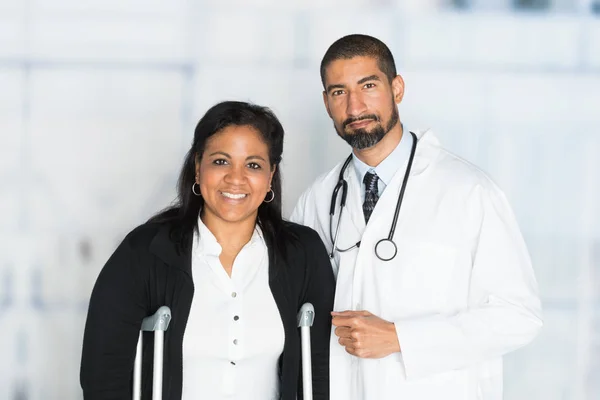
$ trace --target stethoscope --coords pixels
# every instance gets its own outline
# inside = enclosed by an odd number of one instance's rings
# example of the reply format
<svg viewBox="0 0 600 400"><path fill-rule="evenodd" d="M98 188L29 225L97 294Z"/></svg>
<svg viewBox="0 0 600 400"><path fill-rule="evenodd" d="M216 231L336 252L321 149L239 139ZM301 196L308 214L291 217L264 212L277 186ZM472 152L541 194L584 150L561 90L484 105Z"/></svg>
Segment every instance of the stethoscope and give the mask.
<svg viewBox="0 0 600 400"><path fill-rule="evenodd" d="M338 181L333 191L330 208L330 222L329 226L330 236L333 242L330 258L334 258L334 251L345 252L360 247L361 242L360 240L352 246L345 249L338 249L337 244L343 212L346 202L348 191L348 183L344 178L344 174L349 165L352 160L352 153L345 161L339 174ZM382 239L377 242L375 246L375 254L381 261L390 261L397 255L397 247L393 239L408 179L412 166L417 144L417 138L415 134L410 131L413 141L411 151L401 188L396 205L395 211L391 227L387 238ZM340 205L340 215L338 219L335 235L333 235L332 229L333 219L335 211L337 196L340 190L342 191Z"/></svg>

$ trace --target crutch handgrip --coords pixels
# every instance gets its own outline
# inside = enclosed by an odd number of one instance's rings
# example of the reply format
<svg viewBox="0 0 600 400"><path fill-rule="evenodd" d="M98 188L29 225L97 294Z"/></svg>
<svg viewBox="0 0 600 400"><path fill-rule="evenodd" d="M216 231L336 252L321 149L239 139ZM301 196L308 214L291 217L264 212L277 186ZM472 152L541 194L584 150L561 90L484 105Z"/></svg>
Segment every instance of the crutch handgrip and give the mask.
<svg viewBox="0 0 600 400"><path fill-rule="evenodd" d="M143 319L142 324L141 331L166 331L170 322L171 318L171 313L170 308L166 306L162 306L151 316L147 317Z"/></svg>
<svg viewBox="0 0 600 400"><path fill-rule="evenodd" d="M314 320L314 306L310 303L306 303L302 305L297 317L298 327L312 327Z"/></svg>

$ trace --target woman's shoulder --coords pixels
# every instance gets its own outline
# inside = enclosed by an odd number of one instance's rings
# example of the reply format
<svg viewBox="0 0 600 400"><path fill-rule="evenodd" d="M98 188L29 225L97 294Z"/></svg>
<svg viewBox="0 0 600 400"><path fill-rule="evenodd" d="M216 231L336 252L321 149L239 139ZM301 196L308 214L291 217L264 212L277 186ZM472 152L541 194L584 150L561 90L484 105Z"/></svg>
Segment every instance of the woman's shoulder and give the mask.
<svg viewBox="0 0 600 400"><path fill-rule="evenodd" d="M126 234L121 244L134 249L148 249L155 238L164 232L169 233L172 227L170 223L164 222L149 221L139 225Z"/></svg>
<svg viewBox="0 0 600 400"><path fill-rule="evenodd" d="M284 227L287 232L289 237L293 238L292 240L298 242L302 245L311 248L314 246L324 246L317 232L313 229L307 226L296 223L289 221L284 221Z"/></svg>

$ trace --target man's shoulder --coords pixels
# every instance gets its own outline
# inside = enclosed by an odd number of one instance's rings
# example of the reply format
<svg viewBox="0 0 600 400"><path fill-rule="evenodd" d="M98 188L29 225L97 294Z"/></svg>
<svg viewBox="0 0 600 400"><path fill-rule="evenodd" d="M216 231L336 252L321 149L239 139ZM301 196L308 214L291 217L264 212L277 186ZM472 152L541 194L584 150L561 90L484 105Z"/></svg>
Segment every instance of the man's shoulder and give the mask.
<svg viewBox="0 0 600 400"><path fill-rule="evenodd" d="M444 148L440 148L439 167L463 179L466 178L471 181L478 182L489 181L490 179L489 175L481 168L470 161Z"/></svg>
<svg viewBox="0 0 600 400"><path fill-rule="evenodd" d="M332 168L318 175L309 185L302 195L306 196L310 193L315 193L318 195L324 193L322 191L331 192L339 180L339 175L342 167L345 161L341 161Z"/></svg>
<svg viewBox="0 0 600 400"><path fill-rule="evenodd" d="M425 132L430 138L428 145L436 148L437 152L435 159L432 163L433 167L432 169L435 174L439 176L447 182L453 185L479 186L490 187L495 185L490 176L481 168L470 161L460 156L443 146L431 132Z"/></svg>
<svg viewBox="0 0 600 400"><path fill-rule="evenodd" d="M341 161L331 169L322 173L315 179L301 193L290 216L290 220L313 226L315 216L325 205L325 199L331 199L333 191L339 179L339 174L344 162ZM330 200L327 200L328 205Z"/></svg>

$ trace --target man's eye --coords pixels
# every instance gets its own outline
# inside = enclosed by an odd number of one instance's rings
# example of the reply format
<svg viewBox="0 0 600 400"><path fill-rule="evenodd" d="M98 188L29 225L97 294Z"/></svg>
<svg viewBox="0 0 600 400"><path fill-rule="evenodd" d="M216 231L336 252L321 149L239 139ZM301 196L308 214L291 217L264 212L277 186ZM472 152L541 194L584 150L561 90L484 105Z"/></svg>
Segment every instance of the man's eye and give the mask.
<svg viewBox="0 0 600 400"><path fill-rule="evenodd" d="M343 94L343 91L341 90L336 90L332 92L332 96L337 96Z"/></svg>
<svg viewBox="0 0 600 400"><path fill-rule="evenodd" d="M365 88L371 88L375 87L375 84L373 83L367 83L365 86Z"/></svg>

